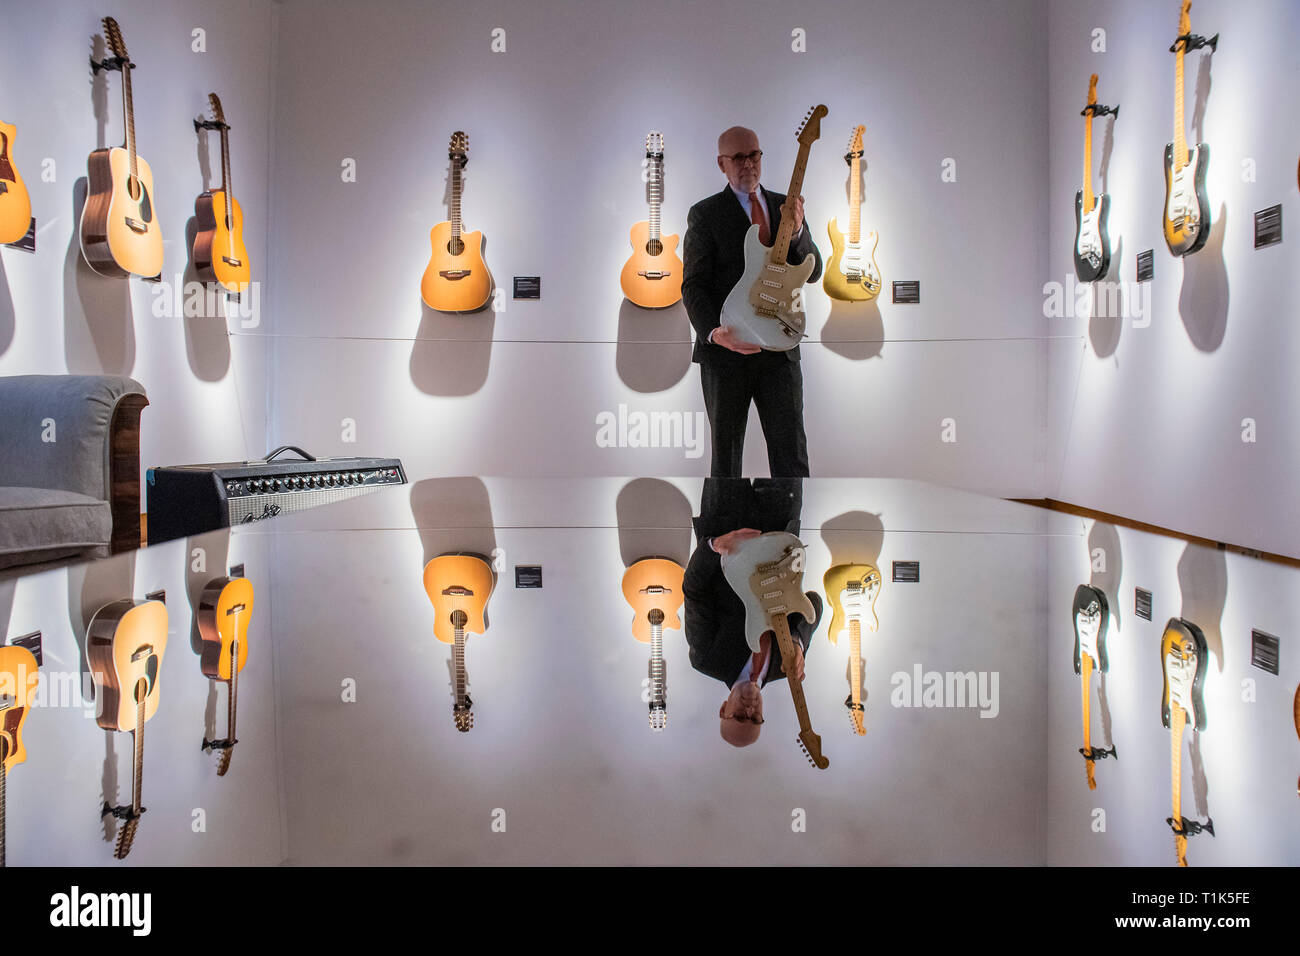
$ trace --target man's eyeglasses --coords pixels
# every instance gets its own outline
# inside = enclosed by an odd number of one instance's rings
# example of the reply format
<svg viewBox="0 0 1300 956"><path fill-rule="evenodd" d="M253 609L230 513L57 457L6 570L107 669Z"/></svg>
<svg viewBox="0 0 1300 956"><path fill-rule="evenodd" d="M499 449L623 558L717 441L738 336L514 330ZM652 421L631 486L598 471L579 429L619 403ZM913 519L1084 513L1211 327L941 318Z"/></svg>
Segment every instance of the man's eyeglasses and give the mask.
<svg viewBox="0 0 1300 956"><path fill-rule="evenodd" d="M727 155L723 157L730 160L734 164L738 166L748 162L753 163L757 163L763 154L762 150L755 150L750 152Z"/></svg>

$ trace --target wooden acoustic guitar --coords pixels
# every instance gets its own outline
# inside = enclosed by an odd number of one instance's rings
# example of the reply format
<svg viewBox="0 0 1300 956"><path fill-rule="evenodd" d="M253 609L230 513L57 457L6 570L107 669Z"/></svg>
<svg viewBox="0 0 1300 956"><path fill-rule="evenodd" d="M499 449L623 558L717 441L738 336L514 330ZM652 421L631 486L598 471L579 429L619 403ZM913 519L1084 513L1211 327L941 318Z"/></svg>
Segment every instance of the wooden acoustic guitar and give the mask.
<svg viewBox="0 0 1300 956"><path fill-rule="evenodd" d="M811 623L815 618L815 610L801 586L806 560L805 548L796 536L783 532L770 532L743 541L735 551L722 556L722 568L725 578L745 606L745 637L750 649L756 653L760 650L762 633L770 630L775 634L800 728L798 743L811 765L819 769L827 769L830 761L821 753L821 738L814 732L809 717L801 680L794 678L796 653L787 615L798 613Z"/></svg>
<svg viewBox="0 0 1300 956"><path fill-rule="evenodd" d="M168 638L168 616L164 603L156 600L139 601L124 599L109 604L98 610L92 618L87 633L87 658L97 692L99 726L108 731L132 732L134 745L132 800L130 806L113 808L105 804L102 815L112 814L124 820L115 851L116 858L124 859L130 851L141 816L145 810L142 803L144 728L158 708L160 669Z"/></svg>
<svg viewBox="0 0 1300 956"><path fill-rule="evenodd" d="M1171 731L1171 778L1172 816L1165 820L1175 835L1177 866L1187 867L1186 850L1188 837L1204 831L1214 836L1213 820L1209 820L1204 824L1184 818L1181 811L1181 758L1184 727L1189 723L1196 732L1204 731L1206 724L1202 692L1203 681L1208 662L1207 644L1199 626L1180 618L1170 618L1163 631L1160 648L1163 679L1162 706L1162 724Z"/></svg>
<svg viewBox="0 0 1300 956"><path fill-rule="evenodd" d="M463 190L462 173L468 161L468 137L464 131L456 131L451 136L448 154L451 166L450 219L435 226L430 235L432 254L421 283L421 298L429 308L446 312L473 312L482 309L492 297L494 282L482 255L483 240L481 232L463 232L461 217L461 203Z"/></svg>
<svg viewBox="0 0 1300 956"><path fill-rule="evenodd" d="M0 122L0 245L16 242L24 237L30 228L31 216L30 198L24 183L18 172L13 155L13 145L16 129L13 125Z"/></svg>
<svg viewBox="0 0 1300 956"><path fill-rule="evenodd" d="M221 141L222 183L220 190L206 190L195 201L197 228L193 244L193 261L197 275L203 282L216 282L229 292L239 293L245 289L251 278L251 269L243 235L243 219L241 207L233 193L229 147L229 127L218 95L214 92L208 95L214 123L219 132Z"/></svg>
<svg viewBox="0 0 1300 956"><path fill-rule="evenodd" d="M868 564L841 564L828 569L823 579L825 595L832 605L832 613L828 635L830 642L837 645L840 636L847 635L850 640L850 692L844 703L849 713L853 733L865 736L864 707L861 697L862 680L861 636L863 623L873 633L878 631L879 621L874 607L880 592L882 579L878 569Z"/></svg>
<svg viewBox="0 0 1300 956"><path fill-rule="evenodd" d="M1090 741L1091 720L1090 715L1091 692L1090 688L1091 676L1095 669L1103 674L1109 670L1106 643L1109 613L1107 597L1100 589L1081 584L1076 590L1073 607L1075 640L1074 651L1074 671L1082 677L1082 707L1083 747L1078 750L1085 760L1086 779L1090 790L1096 790L1095 761L1109 757L1117 758L1116 749L1093 748Z"/></svg>
<svg viewBox="0 0 1300 956"><path fill-rule="evenodd" d="M1166 243L1172 254L1182 257L1194 253L1205 245L1211 229L1210 209L1205 186L1206 173L1210 159L1208 145L1201 143L1189 149L1185 136L1184 113L1184 58L1190 42L1190 18L1191 0L1183 0L1179 23L1179 35L1170 49L1176 56L1175 77L1174 141L1166 145L1164 155L1166 193L1163 220L1163 230Z"/></svg>
<svg viewBox="0 0 1300 956"><path fill-rule="evenodd" d="M481 558L467 554L449 554L433 558L425 566L423 577L424 587L435 611L435 635L441 642L453 645L453 720L458 731L467 732L474 726L473 702L468 693L465 663L466 633L484 633L486 629L485 612L495 584L495 577L489 564Z"/></svg>
<svg viewBox="0 0 1300 956"><path fill-rule="evenodd" d="M1110 202L1108 193L1097 197L1092 190L1092 124L1097 104L1098 75L1094 73L1090 78L1087 101L1084 111L1084 165L1082 187L1075 195L1076 236L1073 255L1077 278L1083 282L1093 282L1105 277L1109 269L1111 250L1108 232L1108 217Z"/></svg>
<svg viewBox="0 0 1300 956"><path fill-rule="evenodd" d="M103 22L106 39L121 68L126 135L124 146L92 151L88 159L88 193L80 224L80 243L84 257L93 270L105 276L122 277L132 274L148 277L160 275L163 264L163 240L154 205L154 181L150 165L137 153L132 102L132 65L119 28L114 18L104 17Z"/></svg>
<svg viewBox="0 0 1300 956"><path fill-rule="evenodd" d="M682 625L679 613L684 599L683 588L684 568L672 560L661 558L647 558L636 562L625 572L622 582L623 595L634 611L633 635L639 642L651 644L648 681L649 695L649 721L652 731L663 731L667 725L666 672L662 645L664 627L680 630Z"/></svg>
<svg viewBox="0 0 1300 956"><path fill-rule="evenodd" d="M245 666L248 651L247 630L254 604L254 589L250 581L244 577L232 578L222 576L209 582L200 596L197 617L202 645L200 663L202 673L211 680L228 683L227 737L204 741L203 748L220 752L217 771L218 776L224 776L229 768L237 740L236 726L239 674Z"/></svg>
<svg viewBox="0 0 1300 956"><path fill-rule="evenodd" d="M661 235L661 208L664 192L664 151L662 134L651 130L646 139L646 198L649 208L649 219L633 225L629 238L633 252L623 268L620 280L624 295L633 303L644 308L665 308L680 301L683 276L683 263L676 253L679 235Z"/></svg>
<svg viewBox="0 0 1300 956"><path fill-rule="evenodd" d="M26 752L22 731L30 709L38 678L38 664L31 652L21 646L2 646L0 650L0 868L5 866L5 825L7 777L12 767L26 760Z"/></svg>
<svg viewBox="0 0 1300 956"><path fill-rule="evenodd" d="M852 134L845 159L850 167L850 229L847 237L839 230L837 217L828 222L828 232L832 247L832 255L823 276L823 288L830 297L844 301L867 301L877 298L882 287L882 278L874 257L878 242L878 232L869 232L864 240L861 233L861 172L864 126L858 125Z"/></svg>
<svg viewBox="0 0 1300 956"><path fill-rule="evenodd" d="M818 105L807 114L798 132L799 150L787 193L787 206L782 215L780 227L770 250L759 241L759 225L751 224L744 241L744 272L723 303L719 323L734 329L741 340L771 351L788 351L797 346L805 335L806 317L802 300L802 289L817 264L811 252L800 264L788 264L787 259L794 230L794 218L789 213L790 205L799 197L811 146L820 137L820 121L828 112L824 105Z"/></svg>

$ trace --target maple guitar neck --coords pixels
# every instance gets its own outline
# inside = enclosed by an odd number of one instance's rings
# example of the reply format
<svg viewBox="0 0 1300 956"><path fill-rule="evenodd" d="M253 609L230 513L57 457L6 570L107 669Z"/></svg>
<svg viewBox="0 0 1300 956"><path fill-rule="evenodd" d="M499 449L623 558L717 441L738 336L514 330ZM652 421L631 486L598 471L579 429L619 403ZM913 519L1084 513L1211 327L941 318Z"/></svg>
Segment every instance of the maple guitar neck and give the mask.
<svg viewBox="0 0 1300 956"><path fill-rule="evenodd" d="M857 617L853 617L850 622L850 670L852 715L855 731L860 728L861 700L861 625Z"/></svg>
<svg viewBox="0 0 1300 956"><path fill-rule="evenodd" d="M1084 158L1084 167L1082 183L1083 199L1082 211L1085 215L1092 212L1095 202L1095 198L1091 183L1092 161L1091 157L1092 143L1092 124L1093 114L1090 109L1085 115Z"/></svg>
<svg viewBox="0 0 1300 956"><path fill-rule="evenodd" d="M1089 789L1096 790L1095 769L1095 762L1091 755L1092 751L1090 741L1090 679L1093 668L1091 656L1085 653L1081 655L1083 749L1085 758L1086 777Z"/></svg>
<svg viewBox="0 0 1300 956"><path fill-rule="evenodd" d="M855 152L850 159L851 172L850 189L850 223L849 242L855 245L859 243L861 238L860 216L861 204L861 159L860 152Z"/></svg>
<svg viewBox="0 0 1300 956"><path fill-rule="evenodd" d="M1177 702L1171 702L1170 726L1171 732L1171 775L1172 821L1176 829L1183 830L1185 826L1181 812L1181 758L1183 734L1185 723L1185 712ZM1188 865L1186 858L1187 837L1185 833L1175 833L1177 865L1184 868Z"/></svg>
<svg viewBox="0 0 1300 956"><path fill-rule="evenodd" d="M794 219L791 215L783 215L781 225L768 259L774 264L785 265L793 232ZM802 193L802 184L811 148L811 142L800 142L796 161L787 192L787 203L796 200ZM858 215L855 207L854 216Z"/></svg>
<svg viewBox="0 0 1300 956"><path fill-rule="evenodd" d="M777 613L769 616L768 621L777 638L782 660L797 716L801 732L805 734L812 734L813 730L808 714L802 683L795 675L796 652L793 638L788 627L788 619L784 613Z"/></svg>
<svg viewBox="0 0 1300 956"><path fill-rule="evenodd" d="M1188 152L1184 128L1184 56L1187 42L1180 40L1176 50L1174 116L1173 162L1175 171L1183 169L1188 164Z"/></svg>

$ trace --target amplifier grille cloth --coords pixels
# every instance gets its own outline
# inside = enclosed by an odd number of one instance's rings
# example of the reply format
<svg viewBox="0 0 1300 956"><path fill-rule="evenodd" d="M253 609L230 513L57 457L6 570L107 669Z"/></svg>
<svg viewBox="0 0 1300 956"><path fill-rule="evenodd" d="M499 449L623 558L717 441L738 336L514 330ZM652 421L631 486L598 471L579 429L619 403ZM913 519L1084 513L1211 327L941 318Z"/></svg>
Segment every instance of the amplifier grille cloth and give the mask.
<svg viewBox="0 0 1300 956"><path fill-rule="evenodd" d="M389 485L375 485L366 487L315 489L311 490L244 496L228 500L229 523L232 527L246 522L251 515L256 521L262 518L268 505L278 509L281 513L303 510L372 492Z"/></svg>

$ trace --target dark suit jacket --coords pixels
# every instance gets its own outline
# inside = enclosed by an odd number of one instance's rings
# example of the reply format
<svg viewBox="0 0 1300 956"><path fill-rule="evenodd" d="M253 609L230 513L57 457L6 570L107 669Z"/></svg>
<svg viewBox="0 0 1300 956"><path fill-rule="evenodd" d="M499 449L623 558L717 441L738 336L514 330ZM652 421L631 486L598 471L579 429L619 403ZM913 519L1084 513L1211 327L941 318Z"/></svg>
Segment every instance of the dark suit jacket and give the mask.
<svg viewBox="0 0 1300 956"><path fill-rule="evenodd" d="M751 223L734 191L727 185L720 192L697 203L690 208L684 250L684 274L682 292L688 315L697 335L692 358L694 362L742 362L759 356L746 356L708 342L709 333L719 326L721 308L728 295L744 273L744 239ZM812 238L807 220L799 239L791 243L787 259L791 264L800 263L811 253L817 261L808 282L815 282L822 273L822 258ZM772 237L776 235L781 223L780 208L787 198L784 194L764 190ZM784 354L792 361L800 360L797 346Z"/></svg>

